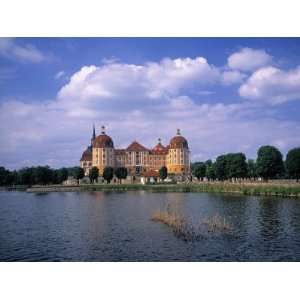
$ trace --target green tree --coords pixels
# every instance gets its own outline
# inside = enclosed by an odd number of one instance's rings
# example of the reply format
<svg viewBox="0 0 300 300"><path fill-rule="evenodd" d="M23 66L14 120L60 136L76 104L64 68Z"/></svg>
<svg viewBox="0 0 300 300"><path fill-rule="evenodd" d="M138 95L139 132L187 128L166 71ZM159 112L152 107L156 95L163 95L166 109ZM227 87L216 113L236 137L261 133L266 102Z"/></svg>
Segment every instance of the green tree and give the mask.
<svg viewBox="0 0 300 300"><path fill-rule="evenodd" d="M247 177L251 179L252 177L253 179L257 178L256 162L252 159L248 159L247 166Z"/></svg>
<svg viewBox="0 0 300 300"><path fill-rule="evenodd" d="M39 166L34 168L33 169L34 183L37 184L41 184L43 185L48 184L52 181L53 177L53 173L49 166Z"/></svg>
<svg viewBox="0 0 300 300"><path fill-rule="evenodd" d="M200 162L198 163L197 163L195 167L194 166L193 174L197 179L203 181L203 179L206 175L206 169L207 167L205 163L201 162Z"/></svg>
<svg viewBox="0 0 300 300"><path fill-rule="evenodd" d="M126 179L128 174L127 169L128 168L123 167L119 167L115 170L115 174L117 178L118 178L120 183L122 182L122 179Z"/></svg>
<svg viewBox="0 0 300 300"><path fill-rule="evenodd" d="M34 168L30 167L32 168L25 167L27 168L23 168L18 171L18 184L25 185L31 185L35 183L34 178Z"/></svg>
<svg viewBox="0 0 300 300"><path fill-rule="evenodd" d="M226 177L229 178L235 178L233 179L240 178L245 178L247 175L247 167L246 158L245 154L241 153L230 153L226 155Z"/></svg>
<svg viewBox="0 0 300 300"><path fill-rule="evenodd" d="M0 167L0 186L2 186L7 185L9 174L10 173L9 170L5 169L4 167Z"/></svg>
<svg viewBox="0 0 300 300"><path fill-rule="evenodd" d="M90 183L94 183L96 179L97 182L99 175L99 170L98 168L94 166L94 167L91 168L89 172Z"/></svg>
<svg viewBox="0 0 300 300"><path fill-rule="evenodd" d="M168 176L168 171L166 166L162 166L159 170L159 176L162 180L163 182Z"/></svg>
<svg viewBox="0 0 300 300"><path fill-rule="evenodd" d="M207 160L205 162L206 167L211 166L212 166L213 163L211 159Z"/></svg>
<svg viewBox="0 0 300 300"><path fill-rule="evenodd" d="M62 183L64 181L68 179L69 173L67 168L62 168L58 170L58 183Z"/></svg>
<svg viewBox="0 0 300 300"><path fill-rule="evenodd" d="M84 169L80 167L76 167L74 170L74 176L78 183L79 185L79 180L83 178L85 174L84 173Z"/></svg>
<svg viewBox="0 0 300 300"><path fill-rule="evenodd" d="M256 162L258 176L260 176L265 180L266 180L278 177L284 171L284 167L281 153L276 147L267 145L268 146L263 146L258 149L257 156L257 164Z"/></svg>
<svg viewBox="0 0 300 300"><path fill-rule="evenodd" d="M212 181L216 179L216 177L215 164L211 164L210 166L207 166L206 171L206 178L210 181Z"/></svg>
<svg viewBox="0 0 300 300"><path fill-rule="evenodd" d="M300 176L300 147L299 147L289 150L289 151L286 158L286 166L288 174L291 178L296 179L298 183Z"/></svg>
<svg viewBox="0 0 300 300"><path fill-rule="evenodd" d="M221 155L217 157L215 164L215 172L216 178L220 180L224 180L227 179L227 162L226 155Z"/></svg>
<svg viewBox="0 0 300 300"><path fill-rule="evenodd" d="M108 182L106 183L110 183L110 182L113 178L114 172L112 167L105 167L103 173L103 178Z"/></svg>

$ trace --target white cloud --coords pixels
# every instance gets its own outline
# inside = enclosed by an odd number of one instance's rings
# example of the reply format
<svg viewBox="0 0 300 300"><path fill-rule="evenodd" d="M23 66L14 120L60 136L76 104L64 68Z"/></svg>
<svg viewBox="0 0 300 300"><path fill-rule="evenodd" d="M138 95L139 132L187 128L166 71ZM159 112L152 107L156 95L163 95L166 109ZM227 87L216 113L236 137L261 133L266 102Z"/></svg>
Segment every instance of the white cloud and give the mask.
<svg viewBox="0 0 300 300"><path fill-rule="evenodd" d="M268 65L272 62L272 58L265 50L246 48L244 48L239 51L234 53L228 57L228 66L232 69L234 69L244 71L252 71L264 66Z"/></svg>
<svg viewBox="0 0 300 300"><path fill-rule="evenodd" d="M65 76L65 72L64 71L60 71L56 73L54 77L56 80L57 80Z"/></svg>
<svg viewBox="0 0 300 300"><path fill-rule="evenodd" d="M99 128L103 124L108 127L107 131L113 138L116 147L126 147L134 138L149 147L154 146L159 136L163 139L164 144L168 144L170 139L176 132L176 128L181 128L182 134L188 138L193 158L209 159L225 152L245 151L248 156L255 157L256 149L262 144L276 144L283 151L300 144L300 136L293 134L300 130L300 122L280 120L258 113L256 106L246 102L232 104L218 103L199 103L197 98L190 97L184 92L192 86L198 98L207 98L200 94L206 87L220 82L220 72L203 58L182 58L176 60L166 59L156 63L149 63L142 65L121 64L112 62L102 66L86 66L74 74L69 81L59 92L56 99L47 102L33 103L24 103L20 101L5 101L0 104L0 124L6 124L0 127L0 164L11 168L15 167L48 163L55 167L65 165L77 165L82 152L90 142L91 128L94 121Z"/></svg>
<svg viewBox="0 0 300 300"><path fill-rule="evenodd" d="M59 93L59 98L75 98L83 100L89 100L94 98L109 99L113 99L121 97L127 97L131 99L158 99L163 97L175 95L181 90L196 85L202 86L212 84L218 81L220 75L217 68L208 64L206 60L202 57L198 57L194 59L188 58L168 59L164 59L158 63L152 62L142 65L112 63L97 67L93 65L84 67L72 76L70 82L61 89Z"/></svg>
<svg viewBox="0 0 300 300"><path fill-rule="evenodd" d="M13 59L16 59L23 62L27 62L38 63L42 62L46 60L46 56L39 50L33 45L30 44L20 45L17 43L16 39L10 38L0 38L0 55Z"/></svg>
<svg viewBox="0 0 300 300"><path fill-rule="evenodd" d="M300 66L295 69L290 70L286 71L273 67L268 67L262 68L253 73L247 81L241 86L239 90L240 96L248 99L259 100L263 102L274 104L280 104L288 101L295 100L300 100Z"/></svg>
<svg viewBox="0 0 300 300"><path fill-rule="evenodd" d="M229 85L241 83L246 76L246 75L236 70L232 71L224 71L222 74L222 81L223 85Z"/></svg>

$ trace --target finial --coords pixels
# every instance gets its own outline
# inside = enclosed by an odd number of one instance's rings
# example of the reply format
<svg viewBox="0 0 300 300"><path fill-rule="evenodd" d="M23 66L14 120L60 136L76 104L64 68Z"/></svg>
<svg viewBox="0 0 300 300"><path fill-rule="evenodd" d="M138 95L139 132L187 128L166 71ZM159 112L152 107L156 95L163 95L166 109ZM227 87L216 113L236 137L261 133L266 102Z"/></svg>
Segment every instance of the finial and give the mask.
<svg viewBox="0 0 300 300"><path fill-rule="evenodd" d="M180 135L180 129L177 129L177 135Z"/></svg>
<svg viewBox="0 0 300 300"><path fill-rule="evenodd" d="M105 126L103 124L101 127L101 134L105 134Z"/></svg>
<svg viewBox="0 0 300 300"><path fill-rule="evenodd" d="M160 145L161 141L161 138L158 138L158 142Z"/></svg>

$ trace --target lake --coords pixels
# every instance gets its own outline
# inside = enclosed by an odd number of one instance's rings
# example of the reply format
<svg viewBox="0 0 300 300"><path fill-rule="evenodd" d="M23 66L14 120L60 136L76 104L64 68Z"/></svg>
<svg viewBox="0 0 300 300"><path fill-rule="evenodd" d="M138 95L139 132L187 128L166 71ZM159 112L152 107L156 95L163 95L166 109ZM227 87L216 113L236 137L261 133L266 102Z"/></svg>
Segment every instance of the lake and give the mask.
<svg viewBox="0 0 300 300"><path fill-rule="evenodd" d="M123 192L69 192L38 194L22 192L12 192L0 191L0 261L300 261L300 199L269 198L222 194L192 193L154 193L141 191ZM198 241L186 241L176 236L168 226L151 220L151 215L158 210L165 210L167 206L176 213L182 214L192 224L196 224L207 218L218 215L231 224L234 234L214 234L208 232Z"/></svg>

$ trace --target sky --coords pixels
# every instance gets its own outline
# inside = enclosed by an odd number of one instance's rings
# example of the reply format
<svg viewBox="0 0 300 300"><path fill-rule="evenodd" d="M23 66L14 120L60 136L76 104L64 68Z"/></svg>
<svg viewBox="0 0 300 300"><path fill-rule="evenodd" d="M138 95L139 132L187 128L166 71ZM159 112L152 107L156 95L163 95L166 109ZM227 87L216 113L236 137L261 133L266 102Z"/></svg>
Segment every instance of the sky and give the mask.
<svg viewBox="0 0 300 300"><path fill-rule="evenodd" d="M289 149L300 145L300 38L0 38L0 165L12 169L35 165L48 165L55 168L78 165L82 153L89 144L94 123L98 134L102 125L106 125L106 133L112 137L116 148L126 148L134 139L149 148L154 147L159 137L166 146L179 128L188 141L193 161L202 161L229 152L244 152L248 158L256 158L257 149L262 145L275 145L285 156Z"/></svg>

